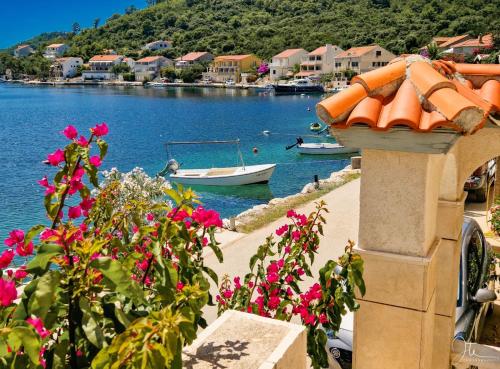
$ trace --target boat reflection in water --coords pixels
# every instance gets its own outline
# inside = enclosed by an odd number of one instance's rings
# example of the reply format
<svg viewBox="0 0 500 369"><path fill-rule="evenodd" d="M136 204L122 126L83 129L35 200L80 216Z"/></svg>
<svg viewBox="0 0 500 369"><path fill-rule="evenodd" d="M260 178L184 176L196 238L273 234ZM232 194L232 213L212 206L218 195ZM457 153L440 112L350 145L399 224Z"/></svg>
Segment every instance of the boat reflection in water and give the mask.
<svg viewBox="0 0 500 369"><path fill-rule="evenodd" d="M274 198L274 196L269 186L270 185L256 184L249 184L251 185L239 186L210 186L196 185L190 186L201 198L202 203L205 192L208 195L212 194L232 198L253 200L257 200L267 202Z"/></svg>

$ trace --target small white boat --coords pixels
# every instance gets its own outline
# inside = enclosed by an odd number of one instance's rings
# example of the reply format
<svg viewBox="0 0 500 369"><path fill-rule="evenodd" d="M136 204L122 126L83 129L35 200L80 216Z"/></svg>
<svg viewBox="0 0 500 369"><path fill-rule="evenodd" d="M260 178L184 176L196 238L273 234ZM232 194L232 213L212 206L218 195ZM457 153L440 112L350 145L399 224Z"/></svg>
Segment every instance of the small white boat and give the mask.
<svg viewBox="0 0 500 369"><path fill-rule="evenodd" d="M214 186L235 186L268 183L274 171L276 164L263 164L246 166L243 160L243 157L239 148L239 140L231 141L206 141L184 142L167 142L166 145L169 158L170 154L168 149L170 145L231 144L236 144L239 158L241 165L233 167L207 168L199 169L181 169L179 163L174 159L170 159L165 167L158 175L164 176L170 173L170 180L184 184L191 185Z"/></svg>
<svg viewBox="0 0 500 369"><path fill-rule="evenodd" d="M300 154L326 155L337 154L342 154L355 153L360 150L356 148L351 148L345 147L337 143L303 143L296 146Z"/></svg>
<svg viewBox="0 0 500 369"><path fill-rule="evenodd" d="M204 169L180 169L170 175L170 180L176 182L191 185L218 186L237 186L242 185L268 183L274 171L276 164L264 164L258 165L231 167Z"/></svg>

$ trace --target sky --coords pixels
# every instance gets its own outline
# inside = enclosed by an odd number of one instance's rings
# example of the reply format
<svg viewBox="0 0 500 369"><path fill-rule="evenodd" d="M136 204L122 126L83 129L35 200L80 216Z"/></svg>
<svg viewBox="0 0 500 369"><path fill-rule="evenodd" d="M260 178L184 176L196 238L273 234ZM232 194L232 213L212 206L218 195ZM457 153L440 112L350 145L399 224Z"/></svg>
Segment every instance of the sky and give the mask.
<svg viewBox="0 0 500 369"><path fill-rule="evenodd" d="M94 19L101 18L101 24L114 13L119 13L123 14L126 7L133 5L139 8L145 8L146 0L87 0L83 1L67 0L26 0L22 1L8 0L0 0L0 49L11 46L44 32L61 31L70 31L73 23L78 22L83 29L91 26Z"/></svg>

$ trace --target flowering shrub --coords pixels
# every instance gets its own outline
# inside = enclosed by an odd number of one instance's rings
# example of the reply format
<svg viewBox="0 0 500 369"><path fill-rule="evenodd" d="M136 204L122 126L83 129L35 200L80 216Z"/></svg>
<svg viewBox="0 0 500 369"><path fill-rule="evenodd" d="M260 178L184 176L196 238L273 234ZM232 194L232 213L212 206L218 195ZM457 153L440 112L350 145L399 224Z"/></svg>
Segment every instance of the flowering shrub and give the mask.
<svg viewBox="0 0 500 369"><path fill-rule="evenodd" d="M228 309L235 309L290 322L293 316L298 316L307 328L308 336L308 352L314 368L328 367L327 353L325 347L327 340L325 330L339 331L341 319L347 308L352 311L357 309L358 305L354 299L354 289L358 287L362 295L366 291L362 277L363 262L360 256L352 251L354 245L351 241L345 249L345 254L340 257L338 261L329 260L319 272L319 283L315 283L307 289L302 288L303 275L312 277L311 266L319 246L319 235L323 233L324 218L321 214L327 210L323 201L317 204L316 211L307 216L299 214L292 210L288 211L287 216L290 220L290 224L286 224L276 230L277 239L272 235L267 238L265 243L259 247L257 253L250 260L250 272L242 279L238 275L231 281L227 276L223 279L217 299L219 314Z"/></svg>
<svg viewBox="0 0 500 369"><path fill-rule="evenodd" d="M498 236L500 236L500 199L499 197L496 201L496 205L493 206L490 210L490 220L489 220L492 231Z"/></svg>
<svg viewBox="0 0 500 369"><path fill-rule="evenodd" d="M38 225L27 231L13 230L5 241L7 248L0 256L0 367L23 368L181 368L181 348L194 340L198 326L206 326L200 309L211 301L209 279L218 282L216 274L204 264L202 255L204 247L211 247L221 262L222 255L214 236L214 230L222 224L217 213L197 205L196 196L189 190L167 188L164 184L154 184L154 201L147 198L151 193L149 189L134 196L135 187L128 188L128 180L123 181L107 176L104 189L91 192L89 185L98 188L98 169L107 153L107 145L103 138L109 131L105 123L92 127L88 137L79 134L74 127L68 126L63 132L70 142L64 149L59 149L48 155L46 162L57 171L51 180L46 176L38 182L45 190L45 207L50 226ZM175 202L175 208L161 196L161 191ZM19 266L13 264L15 255L26 262ZM132 176L132 183L142 175L136 171Z"/></svg>

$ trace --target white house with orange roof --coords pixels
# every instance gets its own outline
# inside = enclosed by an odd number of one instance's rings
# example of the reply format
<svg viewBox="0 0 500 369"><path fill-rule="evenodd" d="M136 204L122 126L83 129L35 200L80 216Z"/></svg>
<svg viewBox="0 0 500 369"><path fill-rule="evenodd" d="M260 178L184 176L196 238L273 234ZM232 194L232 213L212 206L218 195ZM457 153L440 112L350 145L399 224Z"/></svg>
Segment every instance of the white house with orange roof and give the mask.
<svg viewBox="0 0 500 369"><path fill-rule="evenodd" d="M83 62L82 58L78 57L65 57L61 58L56 58L50 68L50 75L54 78L71 78L77 75L78 71L78 68L82 66Z"/></svg>
<svg viewBox="0 0 500 369"><path fill-rule="evenodd" d="M294 49L288 49L283 51L277 55L273 56L271 63L269 64L270 72L270 78L272 81L276 81L284 77L289 77L293 76L294 69L296 65L300 65L303 59L307 57L308 53L309 52L301 48L296 48Z"/></svg>
<svg viewBox="0 0 500 369"><path fill-rule="evenodd" d="M161 68L167 66L173 66L173 61L165 57L161 56L150 56L137 60L135 63L134 72L135 70L135 77L136 81L152 80L160 75Z"/></svg>
<svg viewBox="0 0 500 369"><path fill-rule="evenodd" d="M14 56L17 57L26 57L34 53L36 51L29 45L18 45L14 51Z"/></svg>
<svg viewBox="0 0 500 369"><path fill-rule="evenodd" d="M63 55L69 49L68 45L67 45L63 43L54 43L56 44L51 44L47 46L44 53L44 57L50 59L54 59Z"/></svg>
<svg viewBox="0 0 500 369"><path fill-rule="evenodd" d="M484 53L493 48L494 44L493 36L490 32L490 34L480 35L476 38L472 38L466 39L452 45L449 49L443 52L450 52L454 54L467 55L472 55L478 51Z"/></svg>
<svg viewBox="0 0 500 369"><path fill-rule="evenodd" d="M307 55L303 60L300 65L300 72L294 76L297 77L307 77L320 76L324 74L332 73L334 68L334 60L336 56L343 51L340 47L336 45L326 44L325 46L321 46L309 53Z"/></svg>
<svg viewBox="0 0 500 369"><path fill-rule="evenodd" d="M96 55L89 60L89 64L90 70L82 71L82 77L85 81L86 79L107 80L111 80L116 78L116 74L112 72L112 68L117 65L123 62L125 56L119 55Z"/></svg>
<svg viewBox="0 0 500 369"><path fill-rule="evenodd" d="M353 47L347 50L342 52L335 57L334 70L335 73L342 73L349 69L359 74L364 73L386 65L397 56L380 46L375 44L375 45L357 47Z"/></svg>
<svg viewBox="0 0 500 369"><path fill-rule="evenodd" d="M179 69L186 68L195 64L200 63L205 63L213 61L214 55L208 52L191 52L180 57L175 59L175 67Z"/></svg>

